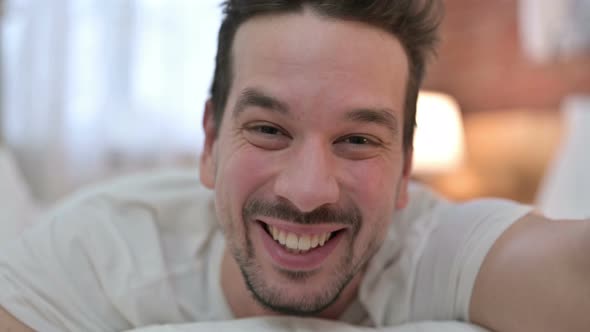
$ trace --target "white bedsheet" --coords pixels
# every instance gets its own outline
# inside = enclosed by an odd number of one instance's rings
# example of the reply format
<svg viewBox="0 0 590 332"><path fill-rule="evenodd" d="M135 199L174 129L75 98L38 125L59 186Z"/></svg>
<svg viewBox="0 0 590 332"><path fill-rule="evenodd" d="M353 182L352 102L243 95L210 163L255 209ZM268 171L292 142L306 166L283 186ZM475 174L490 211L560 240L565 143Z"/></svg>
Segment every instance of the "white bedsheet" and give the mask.
<svg viewBox="0 0 590 332"><path fill-rule="evenodd" d="M473 325L457 322L425 322L409 324L401 326L376 329L363 327L357 327L334 321L308 318L286 317L263 317L261 318L252 318L229 321L215 322L206 322L190 324L156 326L126 331L129 332L207 332L212 331L219 332L242 331L273 332L309 332L313 331L332 332L367 332L371 331L386 332L486 332L486 330Z"/></svg>

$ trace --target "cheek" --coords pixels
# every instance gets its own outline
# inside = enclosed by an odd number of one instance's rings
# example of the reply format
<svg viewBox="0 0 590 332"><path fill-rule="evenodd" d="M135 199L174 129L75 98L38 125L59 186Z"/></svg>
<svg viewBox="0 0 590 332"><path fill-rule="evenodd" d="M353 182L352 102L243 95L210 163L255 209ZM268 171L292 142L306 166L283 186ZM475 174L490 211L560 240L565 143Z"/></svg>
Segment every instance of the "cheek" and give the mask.
<svg viewBox="0 0 590 332"><path fill-rule="evenodd" d="M353 192L354 201L361 210L363 215L363 222L355 244L355 250L357 255L362 255L374 245L380 245L384 238L391 223L393 214L395 211L395 204L401 172L401 168L396 166L396 164L382 162L377 160L364 162L352 168L349 172L352 181L349 185Z"/></svg>
<svg viewBox="0 0 590 332"><path fill-rule="evenodd" d="M265 182L269 179L271 173L264 157L255 148L249 147L242 147L241 149L237 149L220 156L218 163L218 168L215 191L216 191L216 201L220 206L222 211L218 211L227 219L229 213L232 220L241 220L241 214L242 208L247 199L253 195L258 190L263 187Z"/></svg>
<svg viewBox="0 0 590 332"><path fill-rule="evenodd" d="M349 168L350 178L352 182L348 186L353 189L355 201L363 211L365 218L371 219L375 218L375 213L380 212L381 215L394 213L395 201L397 194L401 171L395 164L384 162L381 160L372 160L370 161L363 161Z"/></svg>

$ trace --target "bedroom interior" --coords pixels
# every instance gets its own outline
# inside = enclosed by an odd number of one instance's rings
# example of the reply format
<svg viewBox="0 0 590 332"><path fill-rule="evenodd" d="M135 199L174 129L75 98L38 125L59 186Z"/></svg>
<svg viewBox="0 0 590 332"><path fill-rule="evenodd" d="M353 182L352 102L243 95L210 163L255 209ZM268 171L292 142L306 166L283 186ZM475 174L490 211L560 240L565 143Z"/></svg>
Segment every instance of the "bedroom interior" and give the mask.
<svg viewBox="0 0 590 332"><path fill-rule="evenodd" d="M201 108L202 94L196 98L183 85L196 86L205 91L209 78L194 82L182 78L183 73L210 69L214 44L205 50L177 48L187 39L165 40L172 28L186 38L195 31L216 29L217 16L205 14L215 8L215 1L202 1L190 8L150 8L141 1L124 1L116 8L102 8L99 1L86 1L94 5L87 8L74 0L60 2L85 18L65 17L66 9L33 7L33 1L0 0L1 9L0 112L0 241L18 233L42 210L78 188L116 176L142 170L166 167L196 167L199 138L186 133L194 129L185 125L196 117L165 117L159 109L174 109L180 113ZM416 167L414 177L452 199L464 200L485 196L503 197L535 205L548 213L572 216L590 216L590 188L590 150L585 146L590 140L590 36L583 27L590 17L590 0L504 0L492 1L446 0L446 17L443 23L441 47L423 88L449 98L461 115L458 124L453 124L459 139L454 141L456 156L443 167ZM105 57L115 68L98 78L89 75L98 72L87 71L76 76L76 68L87 68L89 63L64 64L66 58L75 62L92 51L105 51L98 46L121 46ZM53 15L81 28L80 36L59 42L38 31L66 32L67 24L59 26L49 19L34 23L35 15ZM100 109L134 109L130 113L117 112L117 121L127 121L119 128L88 126L96 120L111 116ZM162 54L136 64L130 45L150 49L152 40L161 43L151 51L166 49ZM36 60L34 50L50 45L52 58ZM145 78L161 78L165 83L151 86L133 85ZM183 13L182 24L175 26L169 22L175 13ZM196 36L204 43L212 43L211 32ZM128 76L117 76L126 65L135 68ZM172 68L156 67L161 71L152 75L151 69L159 61ZM193 59L177 59L174 53L194 54ZM91 8L100 8L103 16L88 16ZM194 27L192 14L207 16ZM162 143L165 136L177 132L181 137ZM100 89L99 93L91 94L79 87ZM119 30L114 42L105 37ZM157 91L167 83L172 87L164 92ZM66 111L50 114L50 108L59 108ZM155 112L141 113L144 108L154 108ZM143 42L126 43L135 37ZM206 67L198 67L205 57ZM68 150L73 139L76 147ZM96 45L85 40L92 37ZM37 36L40 41L26 39ZM48 86L47 92L38 92Z"/></svg>
<svg viewBox="0 0 590 332"><path fill-rule="evenodd" d="M590 110L586 97L590 92L590 45L587 26L590 14L589 1L583 0L553 1L547 0L492 1L446 0L446 16L442 26L442 41L437 60L431 68L425 83L425 89L444 92L457 100L463 115L466 143L465 160L463 165L450 172L426 177L426 181L448 196L459 199L487 196L505 197L527 203L537 203L540 192L547 191L543 186L556 157L568 136L569 122L566 115L573 104L569 101L576 99L576 108ZM587 188L586 197L590 194Z"/></svg>

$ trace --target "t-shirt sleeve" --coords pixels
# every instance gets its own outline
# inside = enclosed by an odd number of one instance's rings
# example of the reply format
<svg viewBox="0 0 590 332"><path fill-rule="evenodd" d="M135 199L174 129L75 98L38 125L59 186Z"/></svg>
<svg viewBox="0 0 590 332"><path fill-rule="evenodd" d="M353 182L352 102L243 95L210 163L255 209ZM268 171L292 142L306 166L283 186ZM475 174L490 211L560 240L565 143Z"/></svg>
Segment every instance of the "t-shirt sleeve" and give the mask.
<svg viewBox="0 0 590 332"><path fill-rule="evenodd" d="M416 268L411 306L412 320L458 320L469 321L469 307L472 291L480 268L487 254L495 242L508 227L531 211L531 207L500 199L486 199L460 204L443 204L433 215L435 222L431 232L424 240L423 252L419 257Z"/></svg>
<svg viewBox="0 0 590 332"><path fill-rule="evenodd" d="M54 215L22 235L19 239L5 245L0 250L0 305L18 319L36 331L97 331L122 330L130 327L123 317L119 314L106 294L100 271L109 271L110 247L116 244L111 236L108 245L99 245L109 237L109 225L107 211L97 204L84 204L68 211Z"/></svg>

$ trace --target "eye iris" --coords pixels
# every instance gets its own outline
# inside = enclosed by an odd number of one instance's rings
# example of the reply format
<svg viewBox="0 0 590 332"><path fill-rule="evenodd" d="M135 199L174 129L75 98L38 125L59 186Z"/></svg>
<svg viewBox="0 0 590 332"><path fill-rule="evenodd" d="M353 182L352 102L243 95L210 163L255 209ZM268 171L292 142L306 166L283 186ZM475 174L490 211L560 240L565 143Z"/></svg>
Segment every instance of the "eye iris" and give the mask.
<svg viewBox="0 0 590 332"><path fill-rule="evenodd" d="M353 144L366 144L368 143L368 139L364 137L358 136L348 137L348 141Z"/></svg>
<svg viewBox="0 0 590 332"><path fill-rule="evenodd" d="M259 131L264 134L275 135L278 133L278 130L275 128L268 126L262 126L258 128Z"/></svg>

